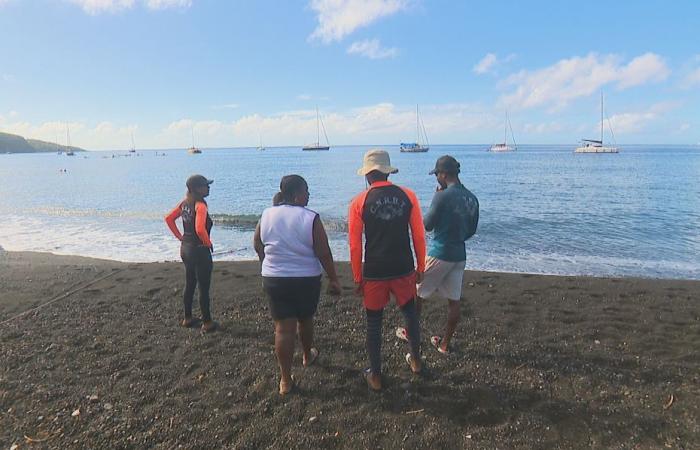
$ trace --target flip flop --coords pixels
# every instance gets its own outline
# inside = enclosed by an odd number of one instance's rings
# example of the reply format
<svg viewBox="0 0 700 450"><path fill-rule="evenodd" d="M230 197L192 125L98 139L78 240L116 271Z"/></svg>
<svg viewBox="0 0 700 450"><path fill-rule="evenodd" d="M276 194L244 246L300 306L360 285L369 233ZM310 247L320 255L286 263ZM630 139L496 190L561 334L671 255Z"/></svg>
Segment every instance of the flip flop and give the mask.
<svg viewBox="0 0 700 450"><path fill-rule="evenodd" d="M441 337L436 335L437 336L433 336L429 339L433 347L440 353L444 355L448 355L450 354L449 350L443 350L441 347L442 338Z"/></svg>
<svg viewBox="0 0 700 450"><path fill-rule="evenodd" d="M400 339L401 340L408 342L408 338L407 331L404 327L397 327L396 332L396 337Z"/></svg>
<svg viewBox="0 0 700 450"><path fill-rule="evenodd" d="M413 374L419 375L420 374L422 370L417 371L413 371L413 369L411 363L412 358L411 353L407 353L405 356L405 360L406 362L409 366L409 368Z"/></svg>
<svg viewBox="0 0 700 450"><path fill-rule="evenodd" d="M312 347L310 350L310 360L309 360L304 364L304 367L308 367L313 365L317 360L320 352L317 348Z"/></svg>
<svg viewBox="0 0 700 450"><path fill-rule="evenodd" d="M290 380L292 381L290 385L288 385L288 389L283 391L280 382L279 390L279 394L284 397L285 396L293 392L296 388L296 381L293 375Z"/></svg>
<svg viewBox="0 0 700 450"><path fill-rule="evenodd" d="M376 388L372 385L370 381L370 377L372 374L371 368L367 367L369 368L364 369L363 372L363 377L365 380L369 389L374 392L380 392L381 390L381 386L380 388Z"/></svg>

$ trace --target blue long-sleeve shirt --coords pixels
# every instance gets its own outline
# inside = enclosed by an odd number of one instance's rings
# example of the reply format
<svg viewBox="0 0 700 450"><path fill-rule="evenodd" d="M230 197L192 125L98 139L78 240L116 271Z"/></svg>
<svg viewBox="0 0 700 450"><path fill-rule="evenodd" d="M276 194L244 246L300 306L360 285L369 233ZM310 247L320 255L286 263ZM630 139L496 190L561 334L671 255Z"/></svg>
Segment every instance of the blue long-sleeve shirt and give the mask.
<svg viewBox="0 0 700 450"><path fill-rule="evenodd" d="M465 242L471 235L469 230L477 226L479 214L479 204L476 196L461 184L457 183L449 186L443 190L436 192L431 202L430 208L424 218L424 224L427 231L433 231L433 238L428 252L429 256L445 261L455 262L466 260Z"/></svg>

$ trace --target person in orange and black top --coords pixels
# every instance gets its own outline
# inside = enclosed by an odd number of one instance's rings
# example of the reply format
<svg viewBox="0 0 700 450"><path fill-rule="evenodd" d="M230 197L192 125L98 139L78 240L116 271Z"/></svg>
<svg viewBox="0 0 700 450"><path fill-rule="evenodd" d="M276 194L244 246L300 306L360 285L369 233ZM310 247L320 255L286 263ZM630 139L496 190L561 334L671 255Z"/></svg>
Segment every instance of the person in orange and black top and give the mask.
<svg viewBox="0 0 700 450"><path fill-rule="evenodd" d="M405 357L413 373L420 373L422 366L420 354L420 332L416 307L416 283L421 281L425 266L425 234L420 206L414 193L409 189L397 186L388 181L389 174L397 173L398 169L391 166L388 152L374 148L364 155L363 166L357 173L364 176L370 185L368 189L353 199L349 207L348 224L351 265L358 294L363 295L367 321L367 348L371 366L365 370L365 376L369 387L373 390L381 390L381 339L383 311L393 294L405 318L407 333L411 351ZM364 263L362 242L363 232L365 236ZM413 252L411 248L411 236L413 241Z"/></svg>
<svg viewBox="0 0 700 450"><path fill-rule="evenodd" d="M213 266L212 257L213 245L210 239L212 221L208 213L207 202L203 199L210 194L210 184L214 182L201 175L193 175L186 180L187 192L185 199L176 206L165 218L166 223L173 234L181 243L181 257L185 266L186 284L184 292L184 318L180 324L184 327L192 327L195 322L192 316L192 307L195 288L199 286L199 299L202 318L202 331L207 332L213 331L217 327L211 316L209 291ZM180 232L175 222L178 217L182 217L183 233Z"/></svg>

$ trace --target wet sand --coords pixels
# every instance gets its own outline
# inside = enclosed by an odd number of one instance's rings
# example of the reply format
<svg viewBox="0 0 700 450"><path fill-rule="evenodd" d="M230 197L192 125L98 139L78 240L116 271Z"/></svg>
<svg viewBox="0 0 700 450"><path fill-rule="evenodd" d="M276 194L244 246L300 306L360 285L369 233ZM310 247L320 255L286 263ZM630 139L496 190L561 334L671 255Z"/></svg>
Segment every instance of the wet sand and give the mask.
<svg viewBox="0 0 700 450"><path fill-rule="evenodd" d="M463 294L463 318L454 341L455 351L448 358L437 353L428 343L429 335L439 332L446 313L444 300L430 300L423 316L423 348L427 370L423 376L412 376L402 357L408 348L394 339L394 327L402 318L394 307L386 312L383 345L385 390L380 394L369 392L360 374L367 363L364 348L364 318L360 300L353 295L348 264L339 264L344 293L341 297L322 296L317 317L316 340L321 353L317 366L302 370L299 354L294 361L298 391L282 399L277 393L277 371L273 350L273 331L255 262L216 262L212 288L213 312L222 329L212 335L178 327L183 279L181 263L133 264L33 253L0 253L0 322L9 321L0 325L0 447L18 444L20 448L367 448L700 448L700 281L566 277L466 272ZM17 318L11 318L51 300L55 302Z"/></svg>

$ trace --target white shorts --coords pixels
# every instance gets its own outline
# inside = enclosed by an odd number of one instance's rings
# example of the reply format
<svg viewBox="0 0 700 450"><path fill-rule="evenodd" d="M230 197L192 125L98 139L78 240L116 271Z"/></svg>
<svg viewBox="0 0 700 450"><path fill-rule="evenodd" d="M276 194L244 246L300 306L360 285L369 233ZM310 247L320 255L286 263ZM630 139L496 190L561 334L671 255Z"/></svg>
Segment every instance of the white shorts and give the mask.
<svg viewBox="0 0 700 450"><path fill-rule="evenodd" d="M466 261L452 262L445 261L429 256L426 259L426 268L422 283L417 284L417 292L418 296L425 299L431 297L437 290L443 297L453 301L459 301L461 297L463 277Z"/></svg>

